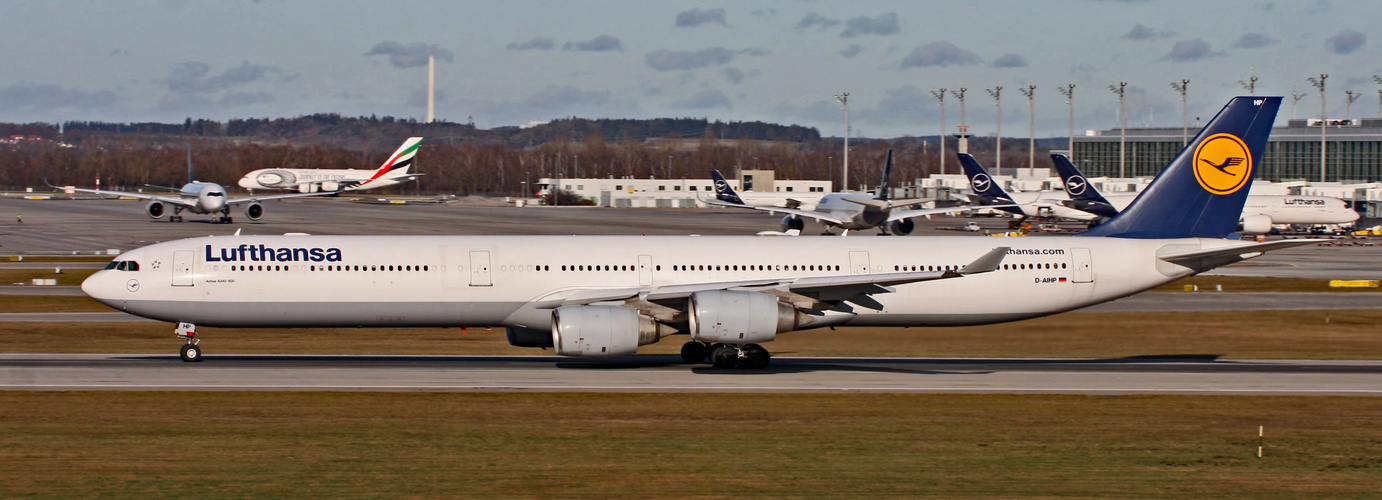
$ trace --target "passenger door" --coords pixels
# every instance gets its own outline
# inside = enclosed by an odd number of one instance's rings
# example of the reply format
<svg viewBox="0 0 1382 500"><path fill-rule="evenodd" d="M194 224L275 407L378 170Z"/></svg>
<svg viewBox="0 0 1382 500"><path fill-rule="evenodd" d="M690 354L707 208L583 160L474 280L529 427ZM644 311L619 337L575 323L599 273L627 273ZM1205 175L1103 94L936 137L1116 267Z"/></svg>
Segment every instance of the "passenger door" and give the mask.
<svg viewBox="0 0 1382 500"><path fill-rule="evenodd" d="M1072 248L1073 258L1072 282L1079 283L1091 283L1093 278L1092 269L1092 258L1089 248Z"/></svg>
<svg viewBox="0 0 1382 500"><path fill-rule="evenodd" d="M470 286L492 286L490 268L490 255L488 251L470 251L470 261L471 275Z"/></svg>
<svg viewBox="0 0 1382 500"><path fill-rule="evenodd" d="M193 271L194 261L194 252L190 250L178 250L174 252L173 267L172 286L183 287L194 286L194 275Z"/></svg>

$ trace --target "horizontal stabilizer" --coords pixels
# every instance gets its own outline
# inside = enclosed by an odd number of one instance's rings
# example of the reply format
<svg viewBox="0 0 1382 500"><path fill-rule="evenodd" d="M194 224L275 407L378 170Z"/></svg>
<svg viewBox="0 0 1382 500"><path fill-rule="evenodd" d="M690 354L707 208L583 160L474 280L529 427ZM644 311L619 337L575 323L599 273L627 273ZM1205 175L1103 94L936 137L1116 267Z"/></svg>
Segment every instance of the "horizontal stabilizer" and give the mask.
<svg viewBox="0 0 1382 500"><path fill-rule="evenodd" d="M1265 252L1275 250L1318 243L1328 241L1323 239L1294 239L1261 243L1239 244L1215 248L1178 252L1158 256L1159 259L1201 272L1258 256Z"/></svg>

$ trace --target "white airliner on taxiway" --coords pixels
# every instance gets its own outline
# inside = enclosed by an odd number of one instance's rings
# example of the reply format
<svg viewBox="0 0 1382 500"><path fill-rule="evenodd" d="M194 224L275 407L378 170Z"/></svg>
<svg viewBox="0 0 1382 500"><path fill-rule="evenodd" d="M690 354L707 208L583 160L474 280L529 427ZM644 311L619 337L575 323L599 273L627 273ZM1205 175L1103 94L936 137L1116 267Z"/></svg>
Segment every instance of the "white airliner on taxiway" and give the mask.
<svg viewBox="0 0 1382 500"><path fill-rule="evenodd" d="M303 193L362 190L390 186L415 179L423 174L408 173L423 137L410 137L379 168L372 170L340 169L260 169L249 172L237 182L240 187L251 190L259 189L292 190Z"/></svg>
<svg viewBox="0 0 1382 500"><path fill-rule="evenodd" d="M202 358L195 327L416 327L503 325L513 346L549 347L566 356L615 356L635 353L638 347L675 334L690 334L681 352L688 363L710 358L719 367L764 367L770 355L759 345L789 331L832 326L932 326L988 324L1046 316L1131 295L1183 277L1260 255L1265 251L1313 242L1296 240L1261 243L1224 239L1236 226L1251 179L1279 107L1281 97L1235 97L1130 207L1109 221L1077 236L997 239L984 237L822 238L582 236L220 236L171 241L131 250L83 282L83 291L104 304L143 317L179 323L176 332L187 340L181 357L188 362ZM1233 158L1238 163L1222 170L1202 164L1222 164Z"/></svg>

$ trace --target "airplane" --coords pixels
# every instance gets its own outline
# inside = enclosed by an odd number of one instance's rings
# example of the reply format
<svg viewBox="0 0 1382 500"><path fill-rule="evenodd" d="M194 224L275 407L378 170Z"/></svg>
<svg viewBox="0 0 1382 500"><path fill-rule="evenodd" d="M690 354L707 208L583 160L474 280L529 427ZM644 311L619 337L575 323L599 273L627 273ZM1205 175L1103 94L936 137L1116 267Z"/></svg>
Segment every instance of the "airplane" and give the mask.
<svg viewBox="0 0 1382 500"><path fill-rule="evenodd" d="M1011 213L1023 218L1040 216L1082 220L1094 220L1096 216L1088 212L1067 207L1063 203L1068 197L1064 191L1039 191L1008 193L999 186L973 156L966 153L957 153L961 164L974 192L971 198L973 202L986 208L994 208ZM992 205L1009 205L1003 208Z"/></svg>
<svg viewBox="0 0 1382 500"><path fill-rule="evenodd" d="M130 314L175 323L184 362L204 359L196 327L413 327L504 326L511 346L553 349L562 356L604 357L636 354L638 348L676 334L690 335L680 352L687 363L710 361L719 368L764 368L772 357L762 345L790 331L837 326L957 326L1010 322L1056 314L1120 298L1273 250L1319 242L1305 238L1259 243L1225 238L1234 231L1282 97L1234 97L1130 206L1105 223L1072 237L1033 236L996 245L991 237L937 236L873 240L773 238L746 236L326 236L310 235L201 237L164 242L127 251L82 282L82 290L97 301ZM1223 173L1198 165L1202 159L1218 163L1229 157L1245 160ZM999 293L1012 300L992 300Z"/></svg>
<svg viewBox="0 0 1382 500"><path fill-rule="evenodd" d="M302 193L344 191L351 191L390 186L413 180L424 174L408 174L422 137L410 137L376 170L336 169L258 169L245 174L238 182L239 186L248 190L261 189L292 190Z"/></svg>
<svg viewBox="0 0 1382 500"><path fill-rule="evenodd" d="M1350 208L1346 201L1338 198L1317 196L1269 195L1256 195L1248 194L1240 221L1241 231L1252 234L1268 234L1276 224L1300 224L1304 225L1347 224L1360 219L1359 214ZM1137 194L1112 194L1103 197L1065 155L1051 154L1052 160L1062 180L1064 189L1071 199L1060 202L1067 207L1088 212L1104 219L1112 217L1125 208L1136 198ZM1220 164L1204 163L1209 167L1224 172L1238 164L1229 159Z"/></svg>
<svg viewBox="0 0 1382 500"><path fill-rule="evenodd" d="M51 188L87 193L144 199L149 201L144 210L152 219L160 219L168 212L164 205L171 206L172 212L168 217L170 222L182 222L184 217L180 214L185 210L195 214L220 214L214 221L220 223L231 223L233 219L229 210L236 205L246 205L245 213L249 219L256 221L264 216L264 209L260 202L272 200L334 194L327 192L265 196L252 196L245 198L228 198L224 187L216 183L193 180L190 148L188 154L188 174L189 182L177 190L176 196L142 193L79 188L69 186L61 187L48 184Z"/></svg>
<svg viewBox="0 0 1382 500"><path fill-rule="evenodd" d="M893 210L929 201L922 199L889 200L889 179L892 167L892 152L890 149L876 196L847 193L832 193L821 197L814 210L796 208L746 204L717 171L711 172L715 180L716 200L702 200L713 206L751 209L788 214L781 223L783 233L804 229L804 217L814 219L828 225L824 234L832 234L829 228L838 227L844 230L842 235L847 235L849 230L879 228L882 234L908 235L915 227L911 218L944 213L963 212L973 207L954 207L929 209Z"/></svg>
<svg viewBox="0 0 1382 500"><path fill-rule="evenodd" d="M717 170L712 170L711 174L717 199L723 202L747 205L768 206L808 210L814 210L826 193L772 192L760 192L752 191L738 192L733 189L723 175Z"/></svg>

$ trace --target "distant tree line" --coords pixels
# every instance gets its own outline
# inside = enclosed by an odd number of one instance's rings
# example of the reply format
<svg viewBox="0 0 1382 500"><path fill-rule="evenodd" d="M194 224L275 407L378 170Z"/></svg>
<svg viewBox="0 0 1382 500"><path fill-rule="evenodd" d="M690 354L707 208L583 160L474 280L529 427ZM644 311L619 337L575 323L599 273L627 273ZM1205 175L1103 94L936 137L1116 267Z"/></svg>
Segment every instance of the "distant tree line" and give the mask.
<svg viewBox="0 0 1382 500"><path fill-rule="evenodd" d="M816 129L751 122L712 122L696 119L620 120L566 119L535 127L481 130L469 125L369 117L347 118L330 113L289 119L249 119L220 122L190 119L182 124L114 124L99 122L64 122L62 135L53 124L0 124L0 139L16 134L36 135L49 140L7 142L0 146L0 189L41 188L44 180L60 185L91 186L99 176L103 187L133 189L148 184L176 187L187 180L187 152L190 147L197 180L220 182L232 190L243 173L260 168L376 168L408 136L425 136L414 169L424 175L418 182L390 188L393 192L510 195L532 194L534 182L543 177L573 177L706 178L712 168L730 175L737 169L775 170L777 178L831 180L839 190L842 140L820 137ZM937 171L939 159L936 136L883 140L851 139L851 188L877 184L888 149L895 150L894 179L904 183ZM1004 166L1026 166L1026 141L1004 141ZM971 138L971 151L987 165L993 164L992 139ZM1039 140L1038 167L1047 167L1046 150L1063 147L1065 141ZM947 171L957 173L953 139L948 147Z"/></svg>

